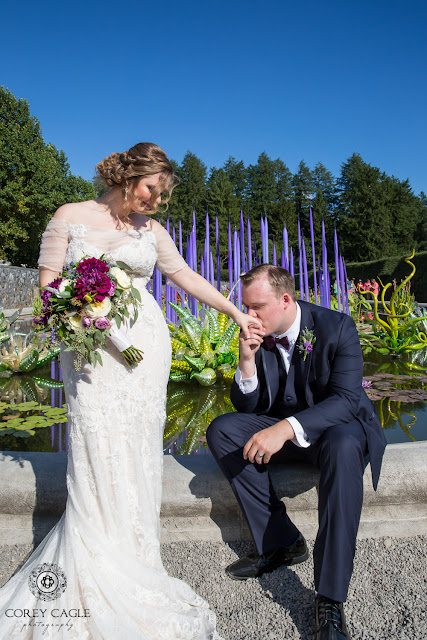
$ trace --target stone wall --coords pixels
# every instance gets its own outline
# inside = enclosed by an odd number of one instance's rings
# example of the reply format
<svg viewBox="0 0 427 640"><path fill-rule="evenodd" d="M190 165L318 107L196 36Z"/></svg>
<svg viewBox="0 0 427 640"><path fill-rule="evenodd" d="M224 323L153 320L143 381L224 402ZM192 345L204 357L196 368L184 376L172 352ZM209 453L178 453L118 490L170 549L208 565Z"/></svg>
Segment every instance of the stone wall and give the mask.
<svg viewBox="0 0 427 640"><path fill-rule="evenodd" d="M28 268L5 265L0 264L0 308L8 309L12 309L32 306L32 300L36 287L38 287L38 270Z"/></svg>

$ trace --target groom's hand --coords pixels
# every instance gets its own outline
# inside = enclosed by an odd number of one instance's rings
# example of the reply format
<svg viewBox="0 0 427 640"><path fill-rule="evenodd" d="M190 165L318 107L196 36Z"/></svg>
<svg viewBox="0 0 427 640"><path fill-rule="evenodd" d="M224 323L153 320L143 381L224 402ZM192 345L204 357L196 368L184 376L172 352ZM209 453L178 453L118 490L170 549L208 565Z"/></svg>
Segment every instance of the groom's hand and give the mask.
<svg viewBox="0 0 427 640"><path fill-rule="evenodd" d="M285 419L273 425L254 434L246 444L243 450L243 456L245 460L249 459L251 463L257 462L258 464L269 463L271 456L281 450L287 440L295 439L295 434L293 429L288 420Z"/></svg>
<svg viewBox="0 0 427 640"><path fill-rule="evenodd" d="M243 378L248 378L253 376L255 372L255 354L259 349L263 341L265 331L263 327L259 327L255 325L250 325L249 328L250 333L248 338L241 330L239 337L239 368Z"/></svg>

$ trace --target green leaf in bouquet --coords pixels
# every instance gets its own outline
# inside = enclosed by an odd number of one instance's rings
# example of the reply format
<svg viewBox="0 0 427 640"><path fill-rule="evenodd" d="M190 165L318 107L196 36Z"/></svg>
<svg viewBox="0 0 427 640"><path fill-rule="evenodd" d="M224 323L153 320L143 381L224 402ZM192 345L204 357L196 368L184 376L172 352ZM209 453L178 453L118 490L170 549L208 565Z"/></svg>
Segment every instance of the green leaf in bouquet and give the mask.
<svg viewBox="0 0 427 640"><path fill-rule="evenodd" d="M70 298L72 297L72 293L71 290L68 290L67 292L67 289L60 293L59 292L56 294L58 298Z"/></svg>
<svg viewBox="0 0 427 640"><path fill-rule="evenodd" d="M139 290L134 287L131 286L131 292L134 297L140 302L141 302L141 296Z"/></svg>
<svg viewBox="0 0 427 640"><path fill-rule="evenodd" d="M128 270L131 271L131 267L130 267L125 263L121 261L116 261L115 265L116 264L120 269Z"/></svg>
<svg viewBox="0 0 427 640"><path fill-rule="evenodd" d="M84 342L88 350L92 350L94 347L93 339L89 336L88 336L84 338Z"/></svg>
<svg viewBox="0 0 427 640"><path fill-rule="evenodd" d="M99 351L95 351L94 354L97 360L102 367L103 365L103 364L101 356L98 352Z"/></svg>
<svg viewBox="0 0 427 640"><path fill-rule="evenodd" d="M134 323L137 321L139 314L138 310L136 307L134 311L134 315L133 319Z"/></svg>
<svg viewBox="0 0 427 640"><path fill-rule="evenodd" d="M127 307L123 308L122 313L125 317L129 318L129 312L127 308L125 308Z"/></svg>
<svg viewBox="0 0 427 640"><path fill-rule="evenodd" d="M122 321L122 319L120 315L118 314L117 313L114 317L115 320L118 328L120 328Z"/></svg>

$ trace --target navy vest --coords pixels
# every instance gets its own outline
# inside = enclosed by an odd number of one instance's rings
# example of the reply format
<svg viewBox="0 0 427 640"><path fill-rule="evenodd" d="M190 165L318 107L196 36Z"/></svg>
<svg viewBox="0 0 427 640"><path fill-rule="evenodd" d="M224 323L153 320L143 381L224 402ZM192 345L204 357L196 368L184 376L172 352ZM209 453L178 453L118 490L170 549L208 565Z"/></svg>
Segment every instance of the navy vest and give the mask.
<svg viewBox="0 0 427 640"><path fill-rule="evenodd" d="M273 351L277 358L279 373L279 386L277 394L267 415L282 419L291 416L308 407L306 400L304 387L302 379L295 382L295 377L294 350L288 374L286 372L285 366L282 357L278 348L274 347Z"/></svg>

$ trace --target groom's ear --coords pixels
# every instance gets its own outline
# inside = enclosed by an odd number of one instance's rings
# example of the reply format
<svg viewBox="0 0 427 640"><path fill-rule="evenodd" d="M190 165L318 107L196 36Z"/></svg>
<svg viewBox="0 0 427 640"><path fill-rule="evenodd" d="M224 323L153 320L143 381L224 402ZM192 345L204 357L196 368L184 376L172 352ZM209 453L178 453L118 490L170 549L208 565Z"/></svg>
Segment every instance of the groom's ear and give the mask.
<svg viewBox="0 0 427 640"><path fill-rule="evenodd" d="M284 293L282 296L282 300L283 308L285 311L289 307L292 301L292 300L291 296L287 293Z"/></svg>

